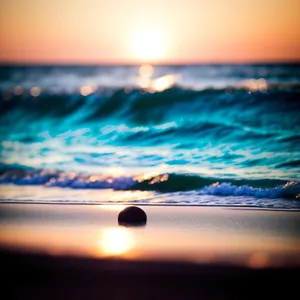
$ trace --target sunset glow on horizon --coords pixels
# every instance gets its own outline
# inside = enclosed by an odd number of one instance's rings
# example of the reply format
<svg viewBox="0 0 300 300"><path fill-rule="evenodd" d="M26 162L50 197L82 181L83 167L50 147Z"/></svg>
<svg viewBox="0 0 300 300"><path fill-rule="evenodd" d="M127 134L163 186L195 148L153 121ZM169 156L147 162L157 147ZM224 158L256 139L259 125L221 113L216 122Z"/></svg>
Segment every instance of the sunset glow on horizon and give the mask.
<svg viewBox="0 0 300 300"><path fill-rule="evenodd" d="M152 28L148 29L141 29L133 38L128 41L132 47L133 53L137 60L142 62L146 61L150 61L163 60L167 53L167 49L166 45L167 43L166 39L161 32L157 29Z"/></svg>
<svg viewBox="0 0 300 300"><path fill-rule="evenodd" d="M7 63L123 63L202 63L300 61L300 2L296 0L255 0L249 1L227 0L201 1L195 0L184 0L164 1L158 0L144 1L136 0L112 1L98 0L53 0L52 2L44 0L2 0L0 6L0 63Z"/></svg>

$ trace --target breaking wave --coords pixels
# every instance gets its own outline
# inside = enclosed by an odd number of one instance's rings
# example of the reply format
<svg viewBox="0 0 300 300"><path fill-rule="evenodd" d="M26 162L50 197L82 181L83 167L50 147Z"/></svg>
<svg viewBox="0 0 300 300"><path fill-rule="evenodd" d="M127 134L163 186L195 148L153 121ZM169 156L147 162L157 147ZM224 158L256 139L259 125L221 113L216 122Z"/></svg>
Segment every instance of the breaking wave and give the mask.
<svg viewBox="0 0 300 300"><path fill-rule="evenodd" d="M258 198L300 198L300 182L296 181L270 180L272 179L256 180L231 180L219 178L204 178L196 175L180 174L167 174L169 173L151 175L123 176L99 175L90 175L61 172L54 172L26 170L5 171L0 178L0 184L33 185L44 185L49 188L56 187L78 189L103 189L126 190L154 191L164 193L196 190L198 195L238 196L250 196Z"/></svg>

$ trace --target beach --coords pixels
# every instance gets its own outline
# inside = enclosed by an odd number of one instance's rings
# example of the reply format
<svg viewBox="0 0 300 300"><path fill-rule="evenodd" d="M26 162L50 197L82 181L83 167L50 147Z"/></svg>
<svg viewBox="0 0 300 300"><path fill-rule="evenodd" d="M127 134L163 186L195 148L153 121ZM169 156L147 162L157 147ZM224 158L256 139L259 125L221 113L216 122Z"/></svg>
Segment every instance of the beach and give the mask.
<svg viewBox="0 0 300 300"><path fill-rule="evenodd" d="M1 204L1 216L0 220L1 236L0 240L2 247L25 251L43 253L56 256L61 255L95 258L118 258L126 260L146 260L177 261L197 263L223 263L251 267L263 267L300 266L300 211L289 211L220 207L180 206L140 206L146 212L148 220L146 226L138 227L129 227L119 226L117 220L118 213L127 205L81 205L29 204Z"/></svg>
<svg viewBox="0 0 300 300"><path fill-rule="evenodd" d="M300 275L300 113L300 1L291 0L235 1L138 1L134 0L114 1L4 1L0 11L0 255L2 299L105 299L143 300L148 299L293 299L297 295Z"/></svg>
<svg viewBox="0 0 300 300"><path fill-rule="evenodd" d="M71 297L76 300L85 297L95 299L101 297L108 299L118 299L130 295L131 299L150 299L154 297L178 299L195 296L204 296L214 299L251 298L257 294L276 295L283 292L287 295L293 291L286 286L293 283L299 274L300 260L300 211L290 211L244 208L185 206L140 206L147 214L147 225L142 227L127 227L119 226L117 220L118 213L127 205L9 204L1 204L0 231L0 257L2 269L6 275L4 282L12 299L37 299L42 295L49 299ZM267 283L270 279L277 288L269 289ZM253 287L249 291L249 281Z"/></svg>

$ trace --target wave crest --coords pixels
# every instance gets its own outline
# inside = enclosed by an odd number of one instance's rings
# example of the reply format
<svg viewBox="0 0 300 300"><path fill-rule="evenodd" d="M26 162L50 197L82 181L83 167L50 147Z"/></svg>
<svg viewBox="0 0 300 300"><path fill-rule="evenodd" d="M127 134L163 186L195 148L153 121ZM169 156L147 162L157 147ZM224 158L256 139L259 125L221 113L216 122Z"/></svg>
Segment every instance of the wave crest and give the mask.
<svg viewBox="0 0 300 300"><path fill-rule="evenodd" d="M0 184L33 185L44 185L48 187L57 187L79 189L101 189L154 191L163 193L196 190L198 195L238 196L250 196L258 198L293 198L300 199L300 182L296 181L289 181L264 179L258 180L230 180L224 179L206 178L194 175L176 174L166 174L127 176L95 175L87 175L74 173L41 171L26 170L16 170L4 172L0 178Z"/></svg>
<svg viewBox="0 0 300 300"><path fill-rule="evenodd" d="M286 115L291 113L291 118L300 126L298 118L295 120L295 111L300 110L299 91L276 91L265 93L249 93L244 90L234 90L229 94L223 89L207 89L199 91L177 87L173 87L162 92L146 93L139 89L134 89L128 93L125 89L100 91L86 97L79 94L52 94L45 92L37 97L26 95L13 96L8 100L2 99L1 116L6 117L5 121L18 122L23 120L40 122L42 118L57 118L63 121L68 117L73 117L67 122L83 122L94 123L109 119L122 119L125 124L142 125L153 125L173 121L174 117L183 115L188 119L193 119L196 115L198 120L204 118L207 122L207 116L212 116L215 122L226 116L234 117L231 112L235 110L239 111L244 109L247 102L247 109L254 114L259 113L264 115L263 123L267 124L274 113L278 113L278 109L284 111ZM253 123L253 114L250 119L245 114L242 119L236 117L228 123L239 123L251 126L258 126L262 124ZM260 111L264 106L267 111ZM272 106L268 105L272 101Z"/></svg>

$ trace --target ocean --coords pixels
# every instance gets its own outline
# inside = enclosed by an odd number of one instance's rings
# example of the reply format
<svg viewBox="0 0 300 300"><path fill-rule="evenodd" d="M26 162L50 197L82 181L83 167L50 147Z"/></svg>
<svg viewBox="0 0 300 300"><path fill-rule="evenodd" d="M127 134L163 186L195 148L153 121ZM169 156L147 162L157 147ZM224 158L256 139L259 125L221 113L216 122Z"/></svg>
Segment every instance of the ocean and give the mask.
<svg viewBox="0 0 300 300"><path fill-rule="evenodd" d="M99 66L1 66L0 72L0 202L97 204L122 203L168 205L209 205L255 207L278 209L300 209L300 64L257 64L247 65Z"/></svg>

